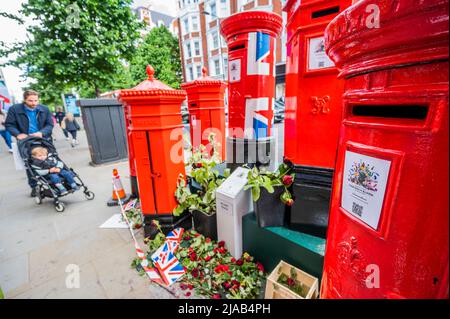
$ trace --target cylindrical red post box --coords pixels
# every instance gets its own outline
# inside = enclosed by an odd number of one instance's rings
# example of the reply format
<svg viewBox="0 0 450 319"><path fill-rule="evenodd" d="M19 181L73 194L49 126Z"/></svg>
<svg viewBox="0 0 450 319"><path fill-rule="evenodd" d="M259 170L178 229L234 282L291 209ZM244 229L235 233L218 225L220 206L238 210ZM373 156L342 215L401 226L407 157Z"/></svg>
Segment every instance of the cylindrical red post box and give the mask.
<svg viewBox="0 0 450 319"><path fill-rule="evenodd" d="M321 293L322 298L449 298L449 292L449 122L449 24L449 0L414 1L364 0L358 2L332 21L326 31L326 50L341 70L340 76L345 78L344 111L333 188Z"/></svg>
<svg viewBox="0 0 450 319"><path fill-rule="evenodd" d="M275 49L276 38L282 30L282 18L275 13L260 11L247 11L232 15L221 22L221 33L226 39L228 47L228 78L229 86L228 95L229 107L228 114L227 163L232 169L244 163L253 163L267 166L275 164L276 146L272 130L275 89Z"/></svg>
<svg viewBox="0 0 450 319"><path fill-rule="evenodd" d="M128 108L129 109L128 105L123 105L125 124L127 141L130 176L131 190L133 197L138 198L139 194L137 180L137 175L135 165L135 160L134 149L132 140L131 135L131 120Z"/></svg>
<svg viewBox="0 0 450 319"><path fill-rule="evenodd" d="M293 187L293 192L296 199L290 213L290 228L319 236L325 237L328 224L329 208L331 193L332 177L334 170L338 142L339 130L342 118L342 95L344 91L344 81L337 78L338 71L334 64L327 55L324 48L324 35L325 29L329 22L341 12L351 5L352 0L289 0L284 8L287 13L287 49L286 72L285 125L285 156L294 163L296 175Z"/></svg>
<svg viewBox="0 0 450 319"><path fill-rule="evenodd" d="M144 214L144 228L146 236L152 237L156 232L152 224L153 219L159 220L162 227L166 229L170 229L181 220L187 219L186 215L176 219L171 213L177 204L174 195L179 174L185 174L183 143L183 127L181 113L181 103L186 99L186 92L182 90L176 90L153 78L154 71L152 67L147 66L148 79L133 88L120 91L119 99L128 107L128 115L131 120L131 138L134 151L136 168L142 213Z"/></svg>
<svg viewBox="0 0 450 319"><path fill-rule="evenodd" d="M219 152L220 158L224 159L225 151L225 136L226 138L225 125L224 94L226 83L207 76L207 68L202 69L203 76L191 82L181 84L182 88L187 92L190 128L191 142L193 149L199 148L199 145L210 146L208 139L209 134L214 132L216 140L220 145Z"/></svg>

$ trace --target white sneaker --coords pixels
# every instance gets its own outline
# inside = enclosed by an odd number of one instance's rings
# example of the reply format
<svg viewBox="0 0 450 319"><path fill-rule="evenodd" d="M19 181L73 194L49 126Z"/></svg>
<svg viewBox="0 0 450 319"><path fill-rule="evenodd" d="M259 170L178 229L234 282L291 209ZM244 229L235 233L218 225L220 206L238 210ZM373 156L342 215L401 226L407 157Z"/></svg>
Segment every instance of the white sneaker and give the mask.
<svg viewBox="0 0 450 319"><path fill-rule="evenodd" d="M13 150L12 149L8 149L9 154L10 153L13 153Z"/></svg>
<svg viewBox="0 0 450 319"><path fill-rule="evenodd" d="M78 145L79 145L79 141L77 140L75 140L75 144Z"/></svg>
<svg viewBox="0 0 450 319"><path fill-rule="evenodd" d="M68 137L66 137L66 141L69 141L71 139Z"/></svg>

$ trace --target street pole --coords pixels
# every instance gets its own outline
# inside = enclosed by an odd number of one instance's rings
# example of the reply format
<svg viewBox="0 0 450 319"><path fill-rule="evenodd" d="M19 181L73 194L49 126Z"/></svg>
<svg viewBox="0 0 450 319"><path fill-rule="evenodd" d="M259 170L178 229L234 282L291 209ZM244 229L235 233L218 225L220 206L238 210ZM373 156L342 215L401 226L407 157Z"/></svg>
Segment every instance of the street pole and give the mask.
<svg viewBox="0 0 450 319"><path fill-rule="evenodd" d="M219 47L220 61L219 65L221 66L222 80L225 80L225 74L223 57L222 48L222 44L220 32L220 27L217 29L219 29L217 33L219 41ZM220 19L218 16L214 15L207 11L202 11L201 14L209 15L214 18L218 19L220 24Z"/></svg>

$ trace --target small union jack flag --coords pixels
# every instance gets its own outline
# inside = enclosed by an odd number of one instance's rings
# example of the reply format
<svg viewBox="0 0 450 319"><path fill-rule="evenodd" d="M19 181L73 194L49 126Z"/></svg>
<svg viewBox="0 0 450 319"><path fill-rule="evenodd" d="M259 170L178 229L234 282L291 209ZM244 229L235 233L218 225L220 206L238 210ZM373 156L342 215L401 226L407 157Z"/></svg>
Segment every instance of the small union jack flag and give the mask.
<svg viewBox="0 0 450 319"><path fill-rule="evenodd" d="M178 260L172 252L168 251L168 246L165 244L163 247L163 252L161 253L162 257L157 256L156 261L154 259L154 264L158 270L161 277L166 284L170 285L175 282L181 277L185 274L184 269Z"/></svg>
<svg viewBox="0 0 450 319"><path fill-rule="evenodd" d="M124 206L124 211L128 211L133 208L135 208L137 201L137 199L135 199L127 203L125 207Z"/></svg>
<svg viewBox="0 0 450 319"><path fill-rule="evenodd" d="M171 240L179 242L181 242L183 231L184 233L184 229L182 228L177 228L173 230L166 236L166 240Z"/></svg>

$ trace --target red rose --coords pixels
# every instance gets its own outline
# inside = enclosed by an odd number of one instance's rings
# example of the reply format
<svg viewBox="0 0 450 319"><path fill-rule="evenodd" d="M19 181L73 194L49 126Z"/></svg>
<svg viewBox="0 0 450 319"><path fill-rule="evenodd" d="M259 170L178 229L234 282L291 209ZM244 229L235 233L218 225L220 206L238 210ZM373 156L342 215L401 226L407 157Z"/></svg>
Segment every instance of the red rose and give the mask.
<svg viewBox="0 0 450 319"><path fill-rule="evenodd" d="M191 297L191 292L186 292L185 296L189 297L190 295Z"/></svg>
<svg viewBox="0 0 450 319"><path fill-rule="evenodd" d="M192 261L196 261L197 259L197 254L194 252L192 252L190 256L190 260Z"/></svg>
<svg viewBox="0 0 450 319"><path fill-rule="evenodd" d="M188 284L188 286L187 286L189 290L192 290L193 289L193 285L192 284Z"/></svg>
<svg viewBox="0 0 450 319"><path fill-rule="evenodd" d="M294 202L294 200L293 199L289 199L286 201L286 205L288 206L292 206Z"/></svg>
<svg viewBox="0 0 450 319"><path fill-rule="evenodd" d="M241 266L243 265L243 261L240 259L236 261L236 265Z"/></svg>
<svg viewBox="0 0 450 319"><path fill-rule="evenodd" d="M207 255L209 256L207 256L203 259L206 261L210 261L211 260L211 256Z"/></svg>
<svg viewBox="0 0 450 319"><path fill-rule="evenodd" d="M200 168L204 166L203 165L202 163L197 163L195 164L196 168Z"/></svg>
<svg viewBox="0 0 450 319"><path fill-rule="evenodd" d="M224 282L223 285L223 286L227 291L231 286L232 285L228 282Z"/></svg>
<svg viewBox="0 0 450 319"><path fill-rule="evenodd" d="M213 296L212 294L212 299L221 299L221 298L220 294L214 294Z"/></svg>
<svg viewBox="0 0 450 319"><path fill-rule="evenodd" d="M199 274L199 272L198 268L194 268L191 273L194 278L198 278Z"/></svg>
<svg viewBox="0 0 450 319"><path fill-rule="evenodd" d="M182 284L181 282L180 287L182 290L186 290L187 289L187 285L183 283Z"/></svg>
<svg viewBox="0 0 450 319"><path fill-rule="evenodd" d="M292 287L293 286L295 285L295 281L291 278L288 278L287 281L288 286Z"/></svg>
<svg viewBox="0 0 450 319"><path fill-rule="evenodd" d="M223 241L219 241L218 244L219 247L224 247L225 246L225 242Z"/></svg>
<svg viewBox="0 0 450 319"><path fill-rule="evenodd" d="M223 247L221 247L217 250L222 254L225 254L227 250Z"/></svg>
<svg viewBox="0 0 450 319"><path fill-rule="evenodd" d="M206 243L210 243L211 241L211 239L210 238L206 238L205 241Z"/></svg>
<svg viewBox="0 0 450 319"><path fill-rule="evenodd" d="M291 185L293 181L293 179L291 175L285 175L284 177L283 175L282 182L283 184L287 186Z"/></svg>
<svg viewBox="0 0 450 319"><path fill-rule="evenodd" d="M193 248L189 247L188 251L191 252L193 252Z"/></svg>
<svg viewBox="0 0 450 319"><path fill-rule="evenodd" d="M264 272L264 268L262 264L258 262L256 264L258 269L260 270L258 271Z"/></svg>
<svg viewBox="0 0 450 319"><path fill-rule="evenodd" d="M190 236L185 236L184 239L185 240L189 241L191 238Z"/></svg>
<svg viewBox="0 0 450 319"><path fill-rule="evenodd" d="M199 233L195 233L194 235L195 237L199 237L201 235Z"/></svg>
<svg viewBox="0 0 450 319"><path fill-rule="evenodd" d="M240 282L236 280L232 280L233 287L234 286L237 288L239 288L240 284Z"/></svg>

